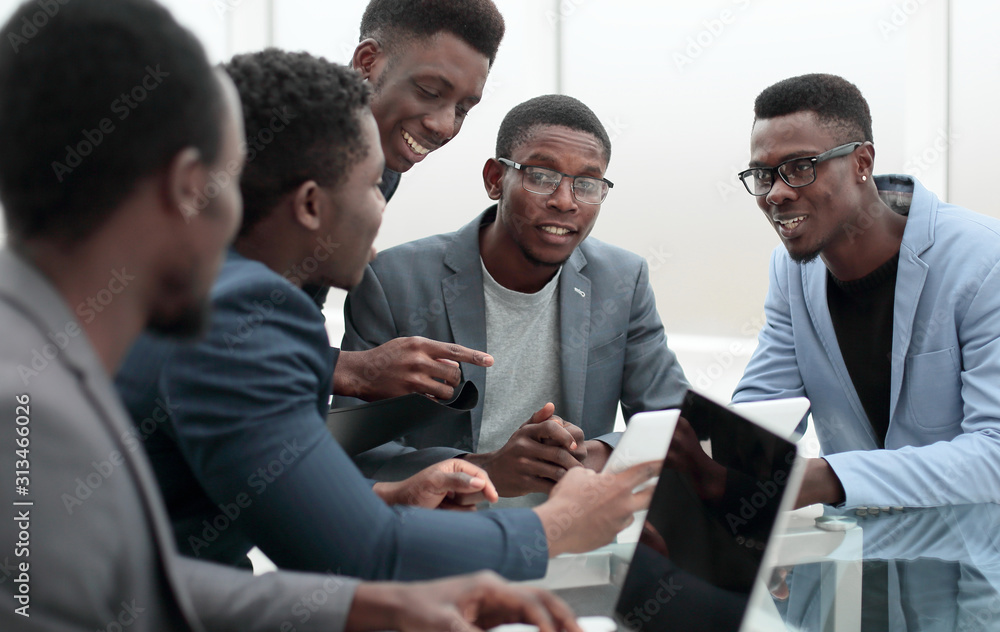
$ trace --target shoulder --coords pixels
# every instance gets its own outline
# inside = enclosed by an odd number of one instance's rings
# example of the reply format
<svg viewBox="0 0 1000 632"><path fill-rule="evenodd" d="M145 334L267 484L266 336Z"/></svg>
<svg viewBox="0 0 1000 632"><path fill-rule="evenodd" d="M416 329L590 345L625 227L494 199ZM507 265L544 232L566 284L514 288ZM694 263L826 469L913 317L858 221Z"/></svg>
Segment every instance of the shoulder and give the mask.
<svg viewBox="0 0 1000 632"><path fill-rule="evenodd" d="M990 249L995 252L1000 252L1000 219L987 216L962 207L949 204L941 204L938 208L935 220L935 232L936 242L941 239L949 246L961 239L964 249L970 246Z"/></svg>
<svg viewBox="0 0 1000 632"><path fill-rule="evenodd" d="M381 285L388 291L394 292L428 283L435 283L445 276L450 276L453 272L446 263L446 258L452 253L459 238L457 232L431 236L399 245L378 253L376 259L370 263L370 270Z"/></svg>
<svg viewBox="0 0 1000 632"><path fill-rule="evenodd" d="M215 309L224 313L231 311L253 313L279 311L286 314L296 314L307 320L323 319L322 312L307 294L288 280L260 262L231 254L227 259L220 272L212 291L212 302Z"/></svg>
<svg viewBox="0 0 1000 632"><path fill-rule="evenodd" d="M415 265L424 265L436 263L442 263L449 249L458 236L456 232L435 235L401 244L380 252L371 264L374 271L380 275Z"/></svg>
<svg viewBox="0 0 1000 632"><path fill-rule="evenodd" d="M625 273L629 272L637 276L643 268L647 267L646 260L641 256L624 248L607 243L592 237L587 237L581 244L578 249L586 261L586 271L590 274L610 273L618 277Z"/></svg>

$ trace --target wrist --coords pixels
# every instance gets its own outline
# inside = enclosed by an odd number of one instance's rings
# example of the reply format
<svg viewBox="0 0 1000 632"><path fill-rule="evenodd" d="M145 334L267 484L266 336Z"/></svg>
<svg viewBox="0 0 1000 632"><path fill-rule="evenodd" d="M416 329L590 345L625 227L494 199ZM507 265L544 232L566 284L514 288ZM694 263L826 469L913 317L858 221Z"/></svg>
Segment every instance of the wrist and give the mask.
<svg viewBox="0 0 1000 632"><path fill-rule="evenodd" d="M489 473L487 466L491 458L492 453L465 453L455 457L466 461L481 468Z"/></svg>
<svg viewBox="0 0 1000 632"><path fill-rule="evenodd" d="M364 366L363 357L364 351L347 351L341 350L338 355L337 361L334 368L332 390L335 395L354 397L368 401L367 392L363 387L364 381L358 377L363 369L358 368Z"/></svg>
<svg viewBox="0 0 1000 632"><path fill-rule="evenodd" d="M381 630L401 629L403 610L405 606L405 601L400 594L399 586L394 583L382 583L362 582L356 589L345 627L345 632L365 632Z"/></svg>
<svg viewBox="0 0 1000 632"><path fill-rule="evenodd" d="M599 472L603 470L613 450L611 446L604 442L598 439L583 441L587 451L587 455L585 461L584 466L589 469Z"/></svg>
<svg viewBox="0 0 1000 632"><path fill-rule="evenodd" d="M553 507L553 503L551 499L531 509L538 517L542 525L548 550L548 557L553 558L560 554L570 552L562 532L555 520L555 516L559 514L559 509Z"/></svg>
<svg viewBox="0 0 1000 632"><path fill-rule="evenodd" d="M822 458L817 458L819 470L822 474L822 502L831 505L839 505L846 501L846 494L842 484L839 478L828 461Z"/></svg>

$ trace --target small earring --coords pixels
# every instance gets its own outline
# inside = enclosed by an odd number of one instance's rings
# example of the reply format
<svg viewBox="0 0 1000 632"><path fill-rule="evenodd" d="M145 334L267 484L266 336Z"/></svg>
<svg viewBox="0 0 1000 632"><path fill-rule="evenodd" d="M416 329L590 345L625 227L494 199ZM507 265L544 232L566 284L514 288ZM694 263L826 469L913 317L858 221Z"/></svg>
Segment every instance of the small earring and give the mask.
<svg viewBox="0 0 1000 632"><path fill-rule="evenodd" d="M868 176L864 175L862 177L862 182L866 182L867 181L867 177Z"/></svg>

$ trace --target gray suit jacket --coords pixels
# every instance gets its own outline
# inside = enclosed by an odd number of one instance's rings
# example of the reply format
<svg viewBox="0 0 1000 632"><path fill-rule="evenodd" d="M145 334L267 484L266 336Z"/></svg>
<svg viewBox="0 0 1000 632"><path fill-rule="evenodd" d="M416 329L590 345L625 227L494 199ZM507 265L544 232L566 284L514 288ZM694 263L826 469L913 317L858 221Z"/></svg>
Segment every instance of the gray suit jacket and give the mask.
<svg viewBox="0 0 1000 632"><path fill-rule="evenodd" d="M0 529L0 629L45 631L127 629L131 632L161 630L276 630L280 628L342 630L357 582L315 575L278 573L256 578L246 572L177 556L171 528L144 451L133 442L131 451L122 439L129 430L129 421L95 352L73 313L45 277L7 249L0 252L0 397L3 412L0 421L0 503L4 508ZM304 606L317 593L326 599ZM26 617L14 610L27 604ZM87 307L76 308L82 319Z"/></svg>
<svg viewBox="0 0 1000 632"><path fill-rule="evenodd" d="M679 406L688 385L681 368L667 343L648 278L648 266L641 256L588 237L564 264L559 286L562 384L565 401L556 414L581 427L586 437L617 445L618 435L612 432L619 402L626 422L634 413ZM488 352L480 252L478 236L481 226L495 220L495 205L458 231L414 241L380 253L367 269L362 283L349 294L345 307L344 350L368 349L400 336L423 336ZM387 444L355 459L369 476L390 479L408 475L434 462L475 450L483 414L481 397L479 405L458 423L437 425L406 437L402 443ZM463 364L463 377L485 392L486 368ZM349 405L353 400L338 398L337 405Z"/></svg>

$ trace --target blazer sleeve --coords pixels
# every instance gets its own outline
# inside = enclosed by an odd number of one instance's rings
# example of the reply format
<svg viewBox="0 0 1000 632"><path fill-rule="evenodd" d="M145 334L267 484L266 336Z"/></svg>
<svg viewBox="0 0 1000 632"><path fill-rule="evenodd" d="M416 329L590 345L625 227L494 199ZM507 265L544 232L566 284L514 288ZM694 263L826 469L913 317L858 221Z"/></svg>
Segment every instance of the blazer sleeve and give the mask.
<svg viewBox="0 0 1000 632"><path fill-rule="evenodd" d="M677 407L682 403L684 395L689 385L682 368L674 353L668 346L663 325L657 311L654 294L649 281L649 272L646 260L641 260L630 307L620 401L626 422L634 413ZM620 432L596 437L614 447L620 437Z"/></svg>
<svg viewBox="0 0 1000 632"><path fill-rule="evenodd" d="M368 350L385 343L399 336L399 331L390 308L387 293L373 268L370 264L366 269L362 282L349 293L344 306L345 332L341 348L346 351ZM447 447L432 447L418 450L399 441L393 441L355 456L353 460L365 475L373 479L394 481L406 478L435 463L462 455L465 451ZM357 405L364 402L358 399L334 395L334 407Z"/></svg>
<svg viewBox="0 0 1000 632"><path fill-rule="evenodd" d="M792 323L791 309L786 286L788 274L787 257L780 246L772 252L769 268L769 287L764 307L766 323L758 335L758 344L736 388L732 400L739 402L798 397L805 396L804 384L798 367Z"/></svg>
<svg viewBox="0 0 1000 632"><path fill-rule="evenodd" d="M321 367L328 345L322 323L305 293L285 288L289 302L250 325L246 315L274 291L262 286L219 297L215 302L216 320L206 340L178 350L164 370L162 388L175 402L174 422L179 446L202 487L217 506L242 506L230 528L240 528L279 567L322 572L334 572L370 580L431 578L489 568L513 580L540 577L547 566L547 553L526 557L521 548L536 549L546 541L538 516L529 510L461 514L385 506L326 429L318 401L330 388Z"/></svg>
<svg viewBox="0 0 1000 632"><path fill-rule="evenodd" d="M184 557L178 556L177 567L189 591L194 607L205 629L220 632L272 632L276 630L296 630L300 632L340 632L344 629L358 583L355 579L334 575L323 575L281 571L255 576L247 571Z"/></svg>

